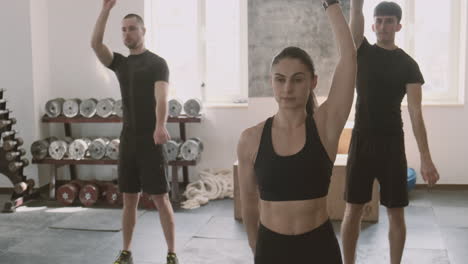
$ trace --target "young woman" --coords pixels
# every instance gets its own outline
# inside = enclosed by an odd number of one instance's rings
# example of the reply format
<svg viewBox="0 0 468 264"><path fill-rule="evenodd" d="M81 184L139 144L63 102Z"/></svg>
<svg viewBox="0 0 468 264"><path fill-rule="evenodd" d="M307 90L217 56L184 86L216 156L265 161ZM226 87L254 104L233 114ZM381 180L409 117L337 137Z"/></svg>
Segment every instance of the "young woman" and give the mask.
<svg viewBox="0 0 468 264"><path fill-rule="evenodd" d="M312 60L304 50L296 47L289 47L280 52L273 60L271 68L271 82L279 110L274 116L255 126L247 129L241 135L238 146L239 174L243 216L248 235L249 243L254 253L256 264L293 263L342 263L340 249L327 213L326 199L340 135L348 117L353 99L356 70L356 51L350 31L338 2L334 0L324 1L324 6L333 30L339 51L339 57L328 98L322 105L317 106L314 99L313 91L317 83L317 78Z"/></svg>

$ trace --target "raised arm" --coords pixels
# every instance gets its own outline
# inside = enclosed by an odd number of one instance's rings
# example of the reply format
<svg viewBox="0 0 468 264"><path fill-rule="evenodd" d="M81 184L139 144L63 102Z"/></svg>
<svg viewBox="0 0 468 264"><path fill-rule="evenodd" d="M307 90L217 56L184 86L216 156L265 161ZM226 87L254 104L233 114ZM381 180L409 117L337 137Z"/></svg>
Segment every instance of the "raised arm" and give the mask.
<svg viewBox="0 0 468 264"><path fill-rule="evenodd" d="M365 22L363 12L363 4L364 0L351 0L350 21L350 27L356 48L359 48L364 38L364 28Z"/></svg>
<svg viewBox="0 0 468 264"><path fill-rule="evenodd" d="M315 117L318 121L321 128L319 127L321 138L332 160L336 154L339 137L349 116L353 100L357 66L356 53L356 49L350 31L339 4L332 4L326 9L326 13L331 24L338 48L339 56L339 60L334 73L330 90L327 100L318 108Z"/></svg>
<svg viewBox="0 0 468 264"><path fill-rule="evenodd" d="M243 132L239 140L237 149L238 163L239 186L242 206L242 218L247 232L249 244L253 252L255 252L259 222L259 198L254 169L254 156L252 150L252 146L259 144L254 144L255 139L254 128L250 128Z"/></svg>
<svg viewBox="0 0 468 264"><path fill-rule="evenodd" d="M111 10L114 6L117 0L103 0L103 6L96 23L92 36L91 45L94 51L98 58L104 66L109 66L112 62L113 58L113 54L107 46L103 42L103 38L107 21Z"/></svg>

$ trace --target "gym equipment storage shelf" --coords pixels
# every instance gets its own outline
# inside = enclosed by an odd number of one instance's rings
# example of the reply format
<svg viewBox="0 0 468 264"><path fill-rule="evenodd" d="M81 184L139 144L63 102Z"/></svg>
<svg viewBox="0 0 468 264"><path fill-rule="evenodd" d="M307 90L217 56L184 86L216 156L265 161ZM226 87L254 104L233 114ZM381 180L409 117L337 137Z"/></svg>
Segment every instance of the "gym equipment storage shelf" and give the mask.
<svg viewBox="0 0 468 264"><path fill-rule="evenodd" d="M42 122L47 123L121 123L123 118L113 115L107 118L97 117L88 118L84 117L79 117L69 118L62 116L52 118L45 115L42 118ZM177 123L181 124L188 123L201 123L201 117L190 117L182 115L178 117L168 117L167 122L172 123Z"/></svg>
<svg viewBox="0 0 468 264"><path fill-rule="evenodd" d="M37 160L33 159L33 163L36 164L40 164L63 165L115 165L119 164L117 160L105 159L98 160L90 159L77 160L69 159L65 158L60 160L56 160L51 158L46 158L42 160ZM168 164L170 166L195 166L197 163L197 161L175 160L177 161L169 161Z"/></svg>
<svg viewBox="0 0 468 264"><path fill-rule="evenodd" d="M71 180L77 180L75 165L117 165L119 161L110 159L94 160L89 159L79 160L73 160L69 159L55 160L51 158L47 158L42 160L32 160L32 164L46 164L53 165L54 169L50 179L49 190L49 199L55 199L55 195L57 175L57 169L62 166L69 165ZM71 123L122 123L122 118L115 115L105 118L96 116L91 118L81 117L68 118L62 115L61 116L52 118L45 115L41 118L43 123L63 123L64 125L66 137L71 137ZM177 160L175 161L169 161L168 165L172 167L172 182L178 182L178 168L183 167L183 181L184 185L188 185L188 166L195 166L198 160L194 161ZM186 140L186 123L201 123L201 117L189 117L185 115L182 115L178 117L168 117L167 123L179 123L180 138L184 141ZM171 189L171 200L177 203L181 201L179 190L179 184L172 184Z"/></svg>

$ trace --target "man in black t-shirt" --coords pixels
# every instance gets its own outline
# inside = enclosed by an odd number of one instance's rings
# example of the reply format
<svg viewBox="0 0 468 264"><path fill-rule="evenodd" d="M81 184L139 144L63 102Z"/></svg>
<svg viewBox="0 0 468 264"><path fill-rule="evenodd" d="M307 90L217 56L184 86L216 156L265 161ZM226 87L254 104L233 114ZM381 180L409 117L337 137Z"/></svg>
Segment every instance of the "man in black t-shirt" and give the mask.
<svg viewBox="0 0 468 264"><path fill-rule="evenodd" d="M380 203L386 207L389 218L389 235L391 263L400 263L404 247L406 235L404 209L408 204L407 179L407 166L405 153L403 127L401 112L401 102L406 93L412 126L421 156L421 173L424 180L431 186L437 182L439 177L430 155L421 108L423 77L416 62L406 53L395 45L395 35L402 27L400 23L402 12L399 6L392 2L382 2L374 9L374 23L372 27L377 37L377 44L371 45L364 36L363 0L351 0L351 11L350 26L358 52L357 95L355 121L348 157L345 199L347 201L345 215L342 225L342 236L344 259L345 264L354 263L356 246L364 204L371 200L373 183L376 178L380 185Z"/></svg>
<svg viewBox="0 0 468 264"><path fill-rule="evenodd" d="M118 173L119 190L123 193L124 206L122 223L123 229L123 249L113 264L124 264L133 263L130 247L136 219L137 207L141 191L148 193L157 207L168 248L167 264L178 264L177 257L175 253L174 214L168 195L169 190L166 174L166 163L163 146L170 137L166 129L167 111L167 101L169 72L168 67L164 59L146 49L144 43L145 27L141 17L134 14L126 15L122 21L122 36L125 44L128 48L130 55L126 57L118 53L111 52L107 46L103 44L103 37L107 21L111 10L115 6L116 0L103 0L103 7L95 26L92 39L92 46L98 58L105 66L114 71L119 81L123 105L123 127L120 138Z"/></svg>

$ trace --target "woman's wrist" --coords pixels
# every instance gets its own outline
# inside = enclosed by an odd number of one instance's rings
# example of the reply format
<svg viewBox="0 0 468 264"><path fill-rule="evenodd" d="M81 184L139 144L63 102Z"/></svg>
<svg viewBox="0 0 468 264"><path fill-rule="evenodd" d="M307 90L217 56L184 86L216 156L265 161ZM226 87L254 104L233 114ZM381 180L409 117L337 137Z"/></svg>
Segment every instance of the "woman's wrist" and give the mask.
<svg viewBox="0 0 468 264"><path fill-rule="evenodd" d="M328 7L335 4L339 4L339 1L337 0L324 0L322 4L323 4L324 9L327 10Z"/></svg>

